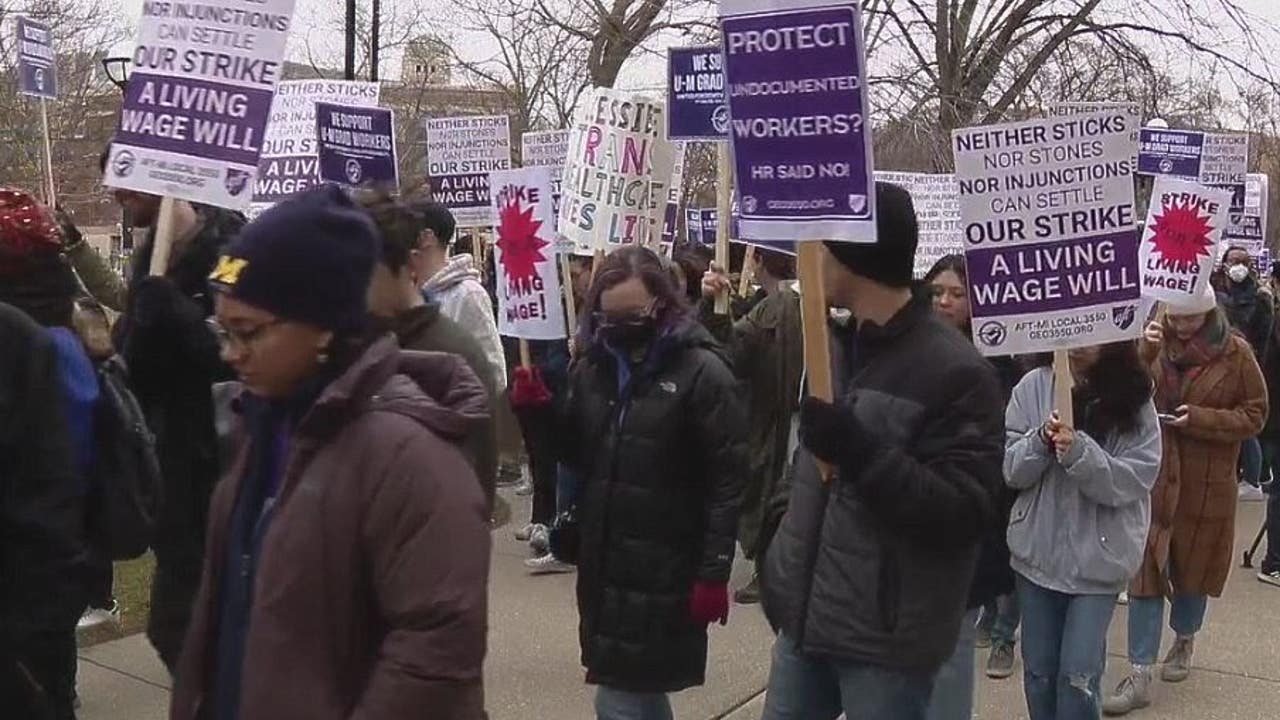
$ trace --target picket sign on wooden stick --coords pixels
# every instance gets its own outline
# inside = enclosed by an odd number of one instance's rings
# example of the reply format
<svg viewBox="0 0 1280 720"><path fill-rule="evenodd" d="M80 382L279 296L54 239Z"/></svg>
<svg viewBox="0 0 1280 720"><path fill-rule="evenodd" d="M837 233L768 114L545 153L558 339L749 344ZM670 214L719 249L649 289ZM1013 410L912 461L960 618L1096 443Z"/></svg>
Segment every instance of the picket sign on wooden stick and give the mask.
<svg viewBox="0 0 1280 720"><path fill-rule="evenodd" d="M819 242L797 243L798 261L797 266L801 292L805 369L809 395L828 402L834 402L834 387L831 369L830 344L825 286L823 278L823 261L824 249ZM830 480L834 474L832 468L822 461L816 461L824 479Z"/></svg>
<svg viewBox="0 0 1280 720"><path fill-rule="evenodd" d="M57 206L57 201L52 158L50 133L47 109L47 100L41 98L40 103L43 132L46 178L46 205L51 208Z"/></svg>
<svg viewBox="0 0 1280 720"><path fill-rule="evenodd" d="M593 285L596 277L604 261L606 254L603 249L598 249L594 252L589 285Z"/></svg>
<svg viewBox="0 0 1280 720"><path fill-rule="evenodd" d="M521 338L518 342L521 366L525 368L529 368L532 367L531 353L528 339Z"/></svg>
<svg viewBox="0 0 1280 720"><path fill-rule="evenodd" d="M170 256L176 230L177 211L176 204L177 200L172 197L166 196L161 199L152 242L153 245L149 269L149 276L163 276L167 271Z"/></svg>
<svg viewBox="0 0 1280 720"><path fill-rule="evenodd" d="M717 230L715 250L715 263L727 272L729 261L729 237L731 225L731 207L733 164L728 143L722 142L717 144ZM719 315L729 314L729 296L727 290L718 294L715 300L715 313Z"/></svg>
<svg viewBox="0 0 1280 720"><path fill-rule="evenodd" d="M577 317L576 300L574 295L571 263L567 253L562 253L558 256L561 275L561 281L566 317L566 327L570 336L572 336L577 325Z"/></svg>
<svg viewBox="0 0 1280 720"><path fill-rule="evenodd" d="M745 253L743 263L740 274L740 280L737 294L741 297L747 297L756 267L756 250L755 246L747 246Z"/></svg>
<svg viewBox="0 0 1280 720"><path fill-rule="evenodd" d="M1054 354L1053 367L1054 375L1053 392L1054 410L1058 413L1058 417L1061 422L1070 427L1074 427L1072 392L1074 387L1074 379L1071 372L1069 355L1067 350L1056 350Z"/></svg>

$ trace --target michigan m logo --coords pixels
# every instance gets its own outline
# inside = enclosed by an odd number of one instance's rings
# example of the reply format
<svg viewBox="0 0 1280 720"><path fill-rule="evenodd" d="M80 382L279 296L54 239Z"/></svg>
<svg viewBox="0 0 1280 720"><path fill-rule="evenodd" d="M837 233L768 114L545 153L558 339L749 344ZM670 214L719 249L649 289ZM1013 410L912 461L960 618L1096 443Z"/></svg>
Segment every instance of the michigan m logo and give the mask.
<svg viewBox="0 0 1280 720"><path fill-rule="evenodd" d="M233 287L237 283L241 273L248 264L247 260L224 255L220 257L213 271L209 277L210 281Z"/></svg>

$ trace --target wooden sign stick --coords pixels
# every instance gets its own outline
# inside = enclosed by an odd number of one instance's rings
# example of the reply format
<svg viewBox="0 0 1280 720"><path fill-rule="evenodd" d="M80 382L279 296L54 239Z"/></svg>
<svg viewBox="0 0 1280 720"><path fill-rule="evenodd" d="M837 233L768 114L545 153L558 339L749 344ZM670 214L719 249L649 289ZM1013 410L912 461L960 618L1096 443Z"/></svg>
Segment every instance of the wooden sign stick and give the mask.
<svg viewBox="0 0 1280 720"><path fill-rule="evenodd" d="M717 146L717 232L715 250L715 260L718 266L727 272L729 260L729 237L731 225L731 205L733 166L728 142L719 142ZM718 293L715 302L715 313L719 315L729 315L729 300L728 291Z"/></svg>
<svg viewBox="0 0 1280 720"><path fill-rule="evenodd" d="M755 246L747 246L745 253L743 263L740 274L740 279L737 294L741 297L747 297L755 271L757 258Z"/></svg>
<svg viewBox="0 0 1280 720"><path fill-rule="evenodd" d="M522 367L527 368L532 367L531 353L528 339L521 338L518 342L519 346L520 359Z"/></svg>
<svg viewBox="0 0 1280 720"><path fill-rule="evenodd" d="M53 208L57 205L57 197L54 176L51 148L51 142L47 109L47 100L41 98L40 103L43 131L44 149L46 173L46 203L48 207Z"/></svg>
<svg viewBox="0 0 1280 720"><path fill-rule="evenodd" d="M828 402L834 402L834 388L831 366L827 303L823 275L823 262L825 249L819 241L798 243L798 275L801 291L805 366L809 395ZM819 469L826 480L830 480L834 475L832 467L818 460Z"/></svg>
<svg viewBox="0 0 1280 720"><path fill-rule="evenodd" d="M177 217L176 198L165 196L161 200L158 212L152 243L153 244L148 275L155 276L163 276L167 273L172 246L175 238Z"/></svg>
<svg viewBox="0 0 1280 720"><path fill-rule="evenodd" d="M1070 427L1074 427L1072 392L1074 385L1074 379L1071 372L1068 350L1055 350L1054 355L1053 369L1054 373L1053 392L1054 409L1057 413L1060 421Z"/></svg>
<svg viewBox="0 0 1280 720"><path fill-rule="evenodd" d="M566 315L566 327L571 337L573 333L577 322L576 300L574 295L572 271L568 253L560 253L559 261L562 288L564 299L564 307Z"/></svg>

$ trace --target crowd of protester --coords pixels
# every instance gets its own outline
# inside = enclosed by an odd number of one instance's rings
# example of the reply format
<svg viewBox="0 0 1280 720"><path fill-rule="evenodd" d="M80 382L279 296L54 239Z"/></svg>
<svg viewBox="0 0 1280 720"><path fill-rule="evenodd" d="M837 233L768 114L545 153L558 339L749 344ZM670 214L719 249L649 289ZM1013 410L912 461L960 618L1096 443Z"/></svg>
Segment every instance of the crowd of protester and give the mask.
<svg viewBox="0 0 1280 720"><path fill-rule="evenodd" d="M636 246L568 262L565 292L577 310L568 340L531 342L523 351L498 335L485 255L461 252L450 211L433 201L322 185L283 201L255 218L175 200L168 266L151 267L161 198L119 189L113 195L145 233L124 280L107 269L66 214L17 189L0 192L0 707L37 720L75 718L76 626L113 613L111 562L150 550L156 559L147 636L174 678L171 718L483 718L491 518L511 446L522 445L532 514L513 523L531 574L576 573L581 659L600 720L673 718L670 695L706 682L709 627L727 622L731 605L760 604L775 633L763 717L768 720L851 718L965 720L973 716L975 649L988 647L987 676L1011 677L1020 647L1024 693L1031 720L1081 720L1163 706L1156 683L1185 681L1210 603L1223 594L1235 551L1237 500L1268 489L1267 551L1257 579L1280 588L1280 492L1270 491L1280 438L1275 392L1280 370L1274 270L1263 278L1245 249L1229 248L1207 294L1154 312L1140 340L1071 350L1071 408L1057 407L1051 357L982 357L972 344L964 257L944 256L921 280L913 277L919 230L910 195L895 184L876 183L878 243L824 245L823 272L830 323L834 401L806 397L800 294L791 257L755 250L755 292L720 315L713 306L736 285L704 249L667 254ZM1117 604L1128 599L1128 672L1117 687L1103 688L1107 638ZM737 552L757 570L743 587L729 587ZM1158 661L1167 604L1172 648ZM127 384L112 382L113 367L127 368Z"/></svg>

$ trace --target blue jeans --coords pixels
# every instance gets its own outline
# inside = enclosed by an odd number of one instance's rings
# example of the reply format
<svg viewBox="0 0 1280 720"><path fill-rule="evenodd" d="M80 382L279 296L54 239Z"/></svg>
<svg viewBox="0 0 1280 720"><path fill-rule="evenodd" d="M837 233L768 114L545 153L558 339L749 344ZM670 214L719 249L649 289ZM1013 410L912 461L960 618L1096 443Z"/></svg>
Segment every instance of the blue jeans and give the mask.
<svg viewBox="0 0 1280 720"><path fill-rule="evenodd" d="M1165 601L1163 597L1131 597L1128 613L1128 641L1130 662L1135 665L1151 666L1157 662L1162 632L1162 625ZM1198 632L1202 626L1206 613L1208 600L1206 596L1176 595L1171 602L1170 626L1179 637L1191 636Z"/></svg>
<svg viewBox="0 0 1280 720"><path fill-rule="evenodd" d="M673 715L668 696L663 693L636 693L598 685L595 701L597 720L673 720Z"/></svg>
<svg viewBox="0 0 1280 720"><path fill-rule="evenodd" d="M1020 610L1016 591L1007 595L1000 596L986 605L983 610L980 626L988 631L993 645L1001 644L1014 645L1017 629L1020 623Z"/></svg>
<svg viewBox="0 0 1280 720"><path fill-rule="evenodd" d="M873 718L877 720L925 720L933 683L933 673L903 671L857 663L838 662L805 656L784 634L780 634L775 642L762 720L834 720L843 712L851 719Z"/></svg>
<svg viewBox="0 0 1280 720"><path fill-rule="evenodd" d="M975 646L977 631L977 618L980 608L975 608L965 615L962 622L960 635L954 653L939 670L935 678L933 691L927 714L927 720L971 720L973 707Z"/></svg>
<svg viewBox="0 0 1280 720"><path fill-rule="evenodd" d="M1070 595L1046 589L1019 575L1016 580L1022 613L1022 654L1024 665L1024 686L1030 720L1095 720L1100 717L1101 680L1105 667L1106 634L1115 607L1116 595Z"/></svg>

